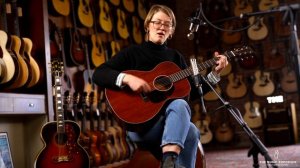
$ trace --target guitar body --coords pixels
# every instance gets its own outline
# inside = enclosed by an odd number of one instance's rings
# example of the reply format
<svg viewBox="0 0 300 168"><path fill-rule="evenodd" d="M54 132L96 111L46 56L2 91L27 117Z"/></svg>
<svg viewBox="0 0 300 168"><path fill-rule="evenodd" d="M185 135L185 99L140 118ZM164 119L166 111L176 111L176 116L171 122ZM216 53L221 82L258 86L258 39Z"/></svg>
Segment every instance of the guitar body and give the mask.
<svg viewBox="0 0 300 168"><path fill-rule="evenodd" d="M259 4L258 6L260 11L271 10L273 8L278 6L279 5L279 1L277 0L260 0Z"/></svg>
<svg viewBox="0 0 300 168"><path fill-rule="evenodd" d="M239 26L237 22L232 21L228 21L224 23L224 29L228 30L232 30L230 31L224 31L222 34L222 41L226 44L235 44L240 42L242 38L242 34L239 32L233 32L233 30L235 30L239 28Z"/></svg>
<svg viewBox="0 0 300 168"><path fill-rule="evenodd" d="M69 167L76 168L85 168L89 167L89 157L86 151L78 144L78 140L80 132L80 129L76 122L70 121L65 121L66 132L64 136L64 144L59 144L57 140L57 122L50 122L43 126L41 136L43 141L45 145L41 152L39 154L35 162L35 168L71 168Z"/></svg>
<svg viewBox="0 0 300 168"><path fill-rule="evenodd" d="M252 102L246 102L244 106L244 107L246 111L243 117L245 121L250 128L257 128L261 127L263 123L261 113L260 115L259 108L259 103L255 101L250 101Z"/></svg>
<svg viewBox="0 0 300 168"><path fill-rule="evenodd" d="M120 0L110 0L110 4L111 3L116 6L119 6L120 2Z"/></svg>
<svg viewBox="0 0 300 168"><path fill-rule="evenodd" d="M207 92L204 96L204 100L209 101L210 101L218 100L218 98L216 94L212 91ZM215 89L219 95L220 93L221 95L222 90L221 92L221 87L217 84L215 85Z"/></svg>
<svg viewBox="0 0 300 168"><path fill-rule="evenodd" d="M220 74L220 76L225 76L229 74L230 74L230 73L232 70L232 66L230 62L229 62L227 66L223 69L222 70Z"/></svg>
<svg viewBox="0 0 300 168"><path fill-rule="evenodd" d="M134 12L135 8L134 0L122 0L124 8L129 12Z"/></svg>
<svg viewBox="0 0 300 168"><path fill-rule="evenodd" d="M229 125L229 124L225 122L223 123L219 126L217 128L215 133L215 137L218 142L223 143L227 143L231 141L232 141L234 134L232 129Z"/></svg>
<svg viewBox="0 0 300 168"><path fill-rule="evenodd" d="M110 46L111 44L111 49L112 51L111 56L115 56L121 49L119 42L115 41L111 41Z"/></svg>
<svg viewBox="0 0 300 168"><path fill-rule="evenodd" d="M24 46L24 55L27 55L27 57L29 60L31 72L31 78L27 86L27 87L31 87L37 84L39 80L41 75L39 66L35 59L31 56L32 44L33 46L31 39L27 38L22 38Z"/></svg>
<svg viewBox="0 0 300 168"><path fill-rule="evenodd" d="M144 95L139 94L132 91L128 88L125 88L121 90L117 90L107 89L105 91L106 97L111 108L115 115L128 126L132 125L145 123L149 121L155 117L163 107L166 102L171 99L182 98L188 95L190 91L190 85L187 79L184 79L172 84L172 88L165 90L164 89L158 90L153 90L150 94ZM143 79L150 84L151 88L160 88L154 85L156 79L162 76L166 76L176 72L180 71L180 68L173 63L169 62L163 62L150 71L135 71L133 70L125 71L125 73L132 74ZM137 107L132 109L132 106Z"/></svg>
<svg viewBox="0 0 300 168"><path fill-rule="evenodd" d="M65 54L67 57L66 56L67 65L69 66L80 65L84 65L85 63L85 59L84 48L82 40L82 36L80 32L77 28L68 28L70 29L66 29L66 33L63 33L66 35L64 39L64 43L67 49Z"/></svg>
<svg viewBox="0 0 300 168"><path fill-rule="evenodd" d="M239 17L241 15L239 14L245 13L249 13L253 11L253 8L249 2L249 0L235 0L234 15Z"/></svg>
<svg viewBox="0 0 300 168"><path fill-rule="evenodd" d="M91 60L94 66L97 67L100 65L105 62L105 52L103 47L101 38L99 34L93 34L91 37L92 45L91 56Z"/></svg>
<svg viewBox="0 0 300 168"><path fill-rule="evenodd" d="M229 97L234 98L240 98L246 95L247 91L247 88L242 78L242 75L239 75L231 73L232 74L228 75L228 84L226 88L226 92Z"/></svg>
<svg viewBox="0 0 300 168"><path fill-rule="evenodd" d="M268 68L270 70L275 70L281 68L285 65L285 57L280 50L283 48L279 46L279 44L268 45L270 44L268 42L266 47L263 48L265 49L264 54L265 52L264 59L264 66Z"/></svg>
<svg viewBox="0 0 300 168"><path fill-rule="evenodd" d="M257 70L255 73L255 79L256 79L252 89L253 89L253 92L258 96L266 96L270 95L274 92L275 88L275 86L273 82L270 78L270 74L269 72L265 72L260 70Z"/></svg>
<svg viewBox="0 0 300 168"><path fill-rule="evenodd" d="M254 16L253 16L249 18L249 21L252 26L248 28L247 32L249 39L256 41L265 39L266 38L268 34L268 30L264 22L264 19L262 18L257 18Z"/></svg>
<svg viewBox="0 0 300 168"><path fill-rule="evenodd" d="M90 28L93 26L93 17L91 9L89 5L89 0L79 0L78 9L77 8L78 19L83 26Z"/></svg>
<svg viewBox="0 0 300 168"><path fill-rule="evenodd" d="M60 15L67 16L70 14L70 1L68 0L48 0L48 5L50 10L52 14L56 15Z"/></svg>
<svg viewBox="0 0 300 168"><path fill-rule="evenodd" d="M202 119L195 122L196 127L199 129L201 135L200 140L201 143L203 144L207 144L212 141L213 135L209 127L209 123L210 121L206 119Z"/></svg>
<svg viewBox="0 0 300 168"><path fill-rule="evenodd" d="M142 35L140 22L138 18L139 17L133 16L132 19L133 27L132 32L134 41L139 44L142 43L143 40Z"/></svg>
<svg viewBox="0 0 300 168"><path fill-rule="evenodd" d="M145 19L147 15L145 4L145 0L138 0L138 13L141 19L144 20L145 20Z"/></svg>
<svg viewBox="0 0 300 168"><path fill-rule="evenodd" d="M1 63L1 78L0 83L4 83L8 82L13 79L15 73L19 73L15 71L16 69L15 63L12 57L8 51L7 52L6 46L8 39L7 33L1 30L0 31L0 41L1 59L0 57Z"/></svg>
<svg viewBox="0 0 300 168"><path fill-rule="evenodd" d="M112 32L113 26L110 14L110 9L108 3L104 0L99 0L100 11L99 20L100 25L103 30L108 33Z"/></svg>
<svg viewBox="0 0 300 168"><path fill-rule="evenodd" d="M14 53L17 57L18 62L19 66L19 70L18 77L14 80L12 84L9 88L13 88L11 89L18 88L24 86L30 77L30 65L27 59L26 61L24 57L20 55L20 52L21 44L22 43L20 38L18 36L12 35L11 34L12 45L12 49Z"/></svg>
<svg viewBox="0 0 300 168"><path fill-rule="evenodd" d="M281 73L282 71L282 74L280 82L281 87L283 91L289 93L296 92L298 90L297 85L297 80L295 71L289 67L285 66L287 67L282 68Z"/></svg>
<svg viewBox="0 0 300 168"><path fill-rule="evenodd" d="M117 9L117 27L118 33L121 38L126 39L130 36L129 35L128 29L126 23L126 19L125 12L120 9Z"/></svg>

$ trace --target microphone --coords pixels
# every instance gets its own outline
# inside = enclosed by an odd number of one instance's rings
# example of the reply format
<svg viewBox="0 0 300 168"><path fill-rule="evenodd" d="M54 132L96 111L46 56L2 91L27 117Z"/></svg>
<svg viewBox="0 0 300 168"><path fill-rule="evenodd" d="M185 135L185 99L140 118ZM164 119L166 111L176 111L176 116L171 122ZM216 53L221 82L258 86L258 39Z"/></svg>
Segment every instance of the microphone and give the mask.
<svg viewBox="0 0 300 168"><path fill-rule="evenodd" d="M190 62L193 74L193 79L195 84L198 89L199 86L199 81L198 74L199 76L199 71L196 60L195 58L190 58Z"/></svg>
<svg viewBox="0 0 300 168"><path fill-rule="evenodd" d="M204 101L203 97L203 93L202 86L200 83L199 75L199 71L196 60L195 58L190 58L190 61L193 74L193 78L195 85L198 90L198 92L200 96L200 100L202 108L202 113L204 114L208 113L207 112Z"/></svg>
<svg viewBox="0 0 300 168"><path fill-rule="evenodd" d="M194 33L198 31L199 27L201 24L205 24L204 22L200 20L200 16L201 14L200 9L197 9L195 16L188 19L190 23L189 30L190 31L187 35L187 37L189 40L193 40L194 38Z"/></svg>

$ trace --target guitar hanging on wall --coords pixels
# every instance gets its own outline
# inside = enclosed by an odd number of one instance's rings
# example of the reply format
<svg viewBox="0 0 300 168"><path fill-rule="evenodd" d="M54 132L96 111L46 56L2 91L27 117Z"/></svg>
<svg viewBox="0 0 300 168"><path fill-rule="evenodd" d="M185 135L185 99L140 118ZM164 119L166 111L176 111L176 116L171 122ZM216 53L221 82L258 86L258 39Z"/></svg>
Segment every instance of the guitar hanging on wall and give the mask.
<svg viewBox="0 0 300 168"><path fill-rule="evenodd" d="M46 123L42 128L41 135L44 145L44 147L40 153L35 161L34 168L54 168L52 167L61 168L67 167L78 168L86 168L90 166L89 157L87 153L78 143L80 132L80 128L76 122L68 120L64 120L63 105L62 93L61 86L62 69L63 62L56 60L52 60L52 71L54 79L55 85L54 83L55 99L56 121Z"/></svg>

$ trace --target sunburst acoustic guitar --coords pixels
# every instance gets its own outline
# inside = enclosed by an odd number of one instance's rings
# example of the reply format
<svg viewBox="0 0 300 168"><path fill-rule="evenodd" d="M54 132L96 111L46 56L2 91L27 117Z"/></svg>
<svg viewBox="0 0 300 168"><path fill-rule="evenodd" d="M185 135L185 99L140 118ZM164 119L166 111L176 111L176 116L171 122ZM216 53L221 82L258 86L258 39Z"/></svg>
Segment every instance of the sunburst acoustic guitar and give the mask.
<svg viewBox="0 0 300 168"><path fill-rule="evenodd" d="M149 83L153 91L145 95L144 93L139 94L132 91L127 87L121 90L116 90L107 88L105 91L107 100L114 114L130 129L130 125L143 124L156 117L165 102L171 99L181 98L187 96L190 91L190 84L186 78L193 74L192 73L191 67L186 69L182 70L175 64L167 61L159 64L153 70L149 71L141 71L129 70L125 72L142 78ZM251 53L254 51L249 47L242 47L229 51L227 51L223 54L229 57L242 56L242 55ZM198 64L199 70L201 71L212 66L216 64L216 57L211 59L204 62L205 63ZM132 109L130 105L134 105L136 108ZM143 112L141 115L141 110Z"/></svg>
<svg viewBox="0 0 300 168"><path fill-rule="evenodd" d="M54 78L55 103L56 117L56 121L46 123L42 128L41 135L42 139L44 143L44 147L38 155L34 165L35 168L54 168L52 167L61 168L69 167L76 168L86 168L90 166L89 157L87 153L78 142L79 137L80 133L80 128L76 122L68 120L64 120L61 85L62 67L62 62L53 59L52 64L52 71Z"/></svg>

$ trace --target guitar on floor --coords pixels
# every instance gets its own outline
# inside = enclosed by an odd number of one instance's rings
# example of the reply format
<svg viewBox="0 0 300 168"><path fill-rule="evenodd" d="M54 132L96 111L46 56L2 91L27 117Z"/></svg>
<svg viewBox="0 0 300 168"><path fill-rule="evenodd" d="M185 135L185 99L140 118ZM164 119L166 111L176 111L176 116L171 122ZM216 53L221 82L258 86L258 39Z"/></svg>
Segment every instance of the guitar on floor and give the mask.
<svg viewBox="0 0 300 168"><path fill-rule="evenodd" d="M41 135L44 145L44 147L40 153L39 153L34 165L35 168L54 168L52 167L61 168L69 167L76 168L86 168L90 166L89 157L86 151L79 145L78 141L80 133L80 128L76 122L68 120L64 120L62 93L61 88L62 65L63 65L61 61L54 60L52 63L52 72L54 76L54 83L55 99L56 121L50 122L46 124L42 127Z"/></svg>
<svg viewBox="0 0 300 168"><path fill-rule="evenodd" d="M158 114L160 110L167 101L171 99L181 98L187 96L190 92L190 84L186 78L193 74L191 67L182 70L175 64L171 62L166 61L159 64L153 70L149 71L141 71L129 70L124 72L132 74L141 78L148 82L152 89L152 92L145 94L143 93L139 94L131 90L127 87L121 90L105 89L106 97L109 104L113 112L130 130L130 126L137 124L144 124L154 118ZM231 58L231 57L247 55L253 53L253 51L250 47L247 46L239 48L223 53L228 57ZM197 64L199 71L214 66L216 62L216 58L211 58L213 59L208 60L201 64ZM136 108L130 108L133 104Z"/></svg>

